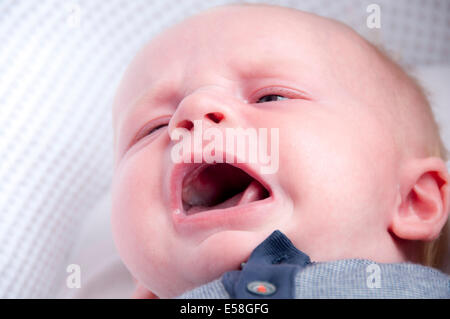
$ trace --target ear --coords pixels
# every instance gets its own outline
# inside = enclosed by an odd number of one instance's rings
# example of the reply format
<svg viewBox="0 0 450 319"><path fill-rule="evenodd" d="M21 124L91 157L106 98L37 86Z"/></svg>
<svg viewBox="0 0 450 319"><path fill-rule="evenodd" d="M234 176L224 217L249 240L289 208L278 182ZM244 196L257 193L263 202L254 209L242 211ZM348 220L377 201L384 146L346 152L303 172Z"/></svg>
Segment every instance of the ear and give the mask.
<svg viewBox="0 0 450 319"><path fill-rule="evenodd" d="M429 241L437 238L448 217L450 196L449 175L445 164L442 159L435 157L411 160L401 168L400 175L398 199L399 204L396 208L392 217L390 227L391 232L400 238L408 240L416 240Z"/></svg>

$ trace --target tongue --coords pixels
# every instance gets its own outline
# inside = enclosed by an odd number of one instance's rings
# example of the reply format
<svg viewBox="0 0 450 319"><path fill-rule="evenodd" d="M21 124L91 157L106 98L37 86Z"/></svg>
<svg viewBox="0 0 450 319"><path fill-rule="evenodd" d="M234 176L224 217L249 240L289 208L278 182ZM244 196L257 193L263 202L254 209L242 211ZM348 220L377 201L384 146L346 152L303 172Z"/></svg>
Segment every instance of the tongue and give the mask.
<svg viewBox="0 0 450 319"><path fill-rule="evenodd" d="M187 210L185 214L189 215L208 210L217 209L223 209L244 204L259 200L264 198L264 193L265 189L260 183L254 180L249 185L243 192L237 194L221 203L214 206L194 206Z"/></svg>
<svg viewBox="0 0 450 319"><path fill-rule="evenodd" d="M237 205L240 205L248 203L259 200L264 198L264 194L265 188L258 182L254 180L249 185L245 191L241 193L242 195Z"/></svg>

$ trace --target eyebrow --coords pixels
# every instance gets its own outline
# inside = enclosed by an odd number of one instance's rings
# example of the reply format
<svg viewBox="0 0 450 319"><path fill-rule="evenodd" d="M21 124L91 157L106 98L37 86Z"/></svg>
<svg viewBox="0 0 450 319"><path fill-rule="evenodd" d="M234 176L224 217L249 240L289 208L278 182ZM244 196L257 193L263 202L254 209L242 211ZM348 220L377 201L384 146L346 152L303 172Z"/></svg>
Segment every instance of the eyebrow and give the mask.
<svg viewBox="0 0 450 319"><path fill-rule="evenodd" d="M232 59L228 64L229 66L236 70L236 76L245 79L249 78L268 77L273 77L283 75L285 75L290 72L282 72L286 69L282 67L291 67L293 63L300 60L291 57L285 56L281 58L275 58L269 54L269 56L265 56L258 60L251 59L245 60L237 58ZM281 71L274 72L276 68Z"/></svg>

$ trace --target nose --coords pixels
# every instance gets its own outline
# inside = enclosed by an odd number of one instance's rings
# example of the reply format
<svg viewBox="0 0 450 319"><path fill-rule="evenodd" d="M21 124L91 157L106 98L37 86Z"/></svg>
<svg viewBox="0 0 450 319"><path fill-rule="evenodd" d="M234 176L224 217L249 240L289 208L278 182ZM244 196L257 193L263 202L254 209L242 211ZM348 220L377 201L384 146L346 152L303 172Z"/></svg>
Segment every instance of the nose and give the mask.
<svg viewBox="0 0 450 319"><path fill-rule="evenodd" d="M219 123L225 118L224 114L221 112L212 112L205 114L204 118L218 124ZM194 124L192 120L186 119L182 120L176 124L176 128L184 128L188 130L192 130L194 126Z"/></svg>
<svg viewBox="0 0 450 319"><path fill-rule="evenodd" d="M201 121L203 129L213 126L222 127L226 125L231 126L236 120L235 111L230 105L236 104L236 100L232 101L230 98L226 98L221 93L204 90L201 91L195 92L183 99L178 106L169 123L169 133L170 135L175 128L184 128L188 130L192 130L195 129L195 123Z"/></svg>

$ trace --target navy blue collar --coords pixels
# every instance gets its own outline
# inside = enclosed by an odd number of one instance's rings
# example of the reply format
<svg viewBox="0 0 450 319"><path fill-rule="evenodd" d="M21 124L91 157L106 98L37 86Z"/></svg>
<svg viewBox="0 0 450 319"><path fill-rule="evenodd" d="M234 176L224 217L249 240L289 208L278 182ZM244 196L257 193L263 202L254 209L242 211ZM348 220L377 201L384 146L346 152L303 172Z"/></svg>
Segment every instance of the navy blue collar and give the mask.
<svg viewBox="0 0 450 319"><path fill-rule="evenodd" d="M278 230L276 230L259 245L255 248L246 264L246 265L261 264L294 264L303 267L310 263L311 263L309 256L296 248L293 244L283 233Z"/></svg>
<svg viewBox="0 0 450 319"><path fill-rule="evenodd" d="M294 287L294 281L296 273L301 269L311 263L309 256L297 249L289 239L277 229L271 235L255 248L248 260L243 266L241 270L226 272L222 278L222 282L224 286L231 298L293 298L295 294Z"/></svg>

